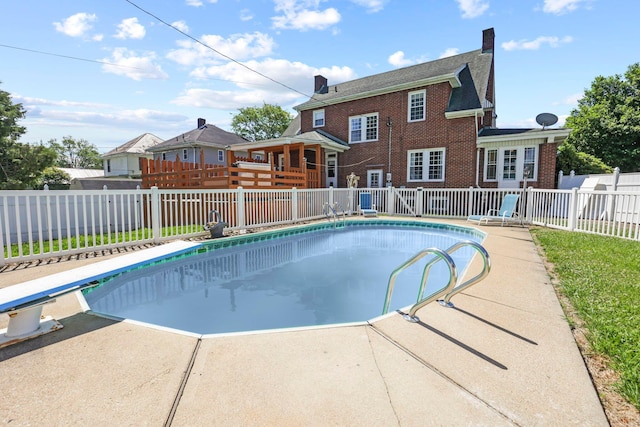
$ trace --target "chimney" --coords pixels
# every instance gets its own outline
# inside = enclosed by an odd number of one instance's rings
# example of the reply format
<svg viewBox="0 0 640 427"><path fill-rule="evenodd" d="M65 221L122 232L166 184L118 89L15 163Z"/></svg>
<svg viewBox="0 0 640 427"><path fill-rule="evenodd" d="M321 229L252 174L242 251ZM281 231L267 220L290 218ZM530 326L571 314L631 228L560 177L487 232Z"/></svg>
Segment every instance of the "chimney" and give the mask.
<svg viewBox="0 0 640 427"><path fill-rule="evenodd" d="M493 53L494 51L494 44L495 36L494 29L491 28L483 30L482 51L482 53Z"/></svg>
<svg viewBox="0 0 640 427"><path fill-rule="evenodd" d="M320 75L315 75L317 76L314 76L315 81L314 88L314 93L323 94L328 92L328 83L327 78L324 77Z"/></svg>
<svg viewBox="0 0 640 427"><path fill-rule="evenodd" d="M197 123L197 127L198 129L202 127L206 124L206 120L203 118L198 118Z"/></svg>

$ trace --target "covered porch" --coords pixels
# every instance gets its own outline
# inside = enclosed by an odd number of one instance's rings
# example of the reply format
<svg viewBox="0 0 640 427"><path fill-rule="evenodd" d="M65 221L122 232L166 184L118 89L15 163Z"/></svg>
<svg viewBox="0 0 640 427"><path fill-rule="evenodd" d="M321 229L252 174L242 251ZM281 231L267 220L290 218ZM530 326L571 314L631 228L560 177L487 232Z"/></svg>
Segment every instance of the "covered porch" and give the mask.
<svg viewBox="0 0 640 427"><path fill-rule="evenodd" d="M326 133L318 131L311 131L299 135L282 137L266 140L236 144L229 148L227 165L250 169L256 164L260 164L262 169L266 166L274 175L275 180L284 186L287 182L278 180L290 174L302 174L304 178L304 188L325 188L331 185L337 186L332 179L337 176L337 154L349 149L348 144Z"/></svg>

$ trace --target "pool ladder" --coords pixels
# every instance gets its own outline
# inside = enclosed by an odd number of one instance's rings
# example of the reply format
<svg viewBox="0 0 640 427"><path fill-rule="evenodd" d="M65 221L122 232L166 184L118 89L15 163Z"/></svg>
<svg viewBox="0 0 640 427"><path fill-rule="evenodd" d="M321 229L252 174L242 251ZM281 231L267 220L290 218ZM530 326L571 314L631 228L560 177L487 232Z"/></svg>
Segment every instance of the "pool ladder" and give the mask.
<svg viewBox="0 0 640 427"><path fill-rule="evenodd" d="M344 227L345 220L346 215L344 210L338 202L334 202L332 206L329 202L325 202L323 209L323 213L329 221L334 221L334 228L336 227L339 219L339 214L338 210L340 210L342 214L342 224Z"/></svg>
<svg viewBox="0 0 640 427"><path fill-rule="evenodd" d="M382 315L388 312L396 278L401 272L418 261L425 256L430 255L436 256L428 262L424 268L416 302L410 309L408 314L403 315L406 321L418 322L419 318L415 314L419 309L436 300L443 306L448 307L455 306L450 301L452 297L465 289L482 280L488 275L491 267L489 255L483 246L473 241L463 241L455 244L444 251L437 248L429 248L421 251L395 269L391 274L389 280ZM458 285L458 272L455 264L450 254L465 246L473 247L481 256L483 261L483 267L480 273L463 283ZM446 285L426 297L423 297L424 290L426 285L430 268L439 261L444 261L449 270L449 279Z"/></svg>

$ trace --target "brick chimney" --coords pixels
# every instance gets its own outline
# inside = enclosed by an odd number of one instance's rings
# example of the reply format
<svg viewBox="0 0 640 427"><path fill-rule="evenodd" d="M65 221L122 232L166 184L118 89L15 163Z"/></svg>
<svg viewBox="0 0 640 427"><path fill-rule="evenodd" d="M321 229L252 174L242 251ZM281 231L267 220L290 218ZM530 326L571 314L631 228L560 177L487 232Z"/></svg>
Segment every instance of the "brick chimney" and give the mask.
<svg viewBox="0 0 640 427"><path fill-rule="evenodd" d="M495 36L494 29L491 28L483 30L482 51L482 53L493 53L494 51L494 44Z"/></svg>
<svg viewBox="0 0 640 427"><path fill-rule="evenodd" d="M203 118L198 118L197 123L197 127L198 129L202 127L206 124L206 120Z"/></svg>
<svg viewBox="0 0 640 427"><path fill-rule="evenodd" d="M315 75L317 76L314 76L315 81L314 88L314 93L316 93L323 94L328 92L328 79L320 75Z"/></svg>

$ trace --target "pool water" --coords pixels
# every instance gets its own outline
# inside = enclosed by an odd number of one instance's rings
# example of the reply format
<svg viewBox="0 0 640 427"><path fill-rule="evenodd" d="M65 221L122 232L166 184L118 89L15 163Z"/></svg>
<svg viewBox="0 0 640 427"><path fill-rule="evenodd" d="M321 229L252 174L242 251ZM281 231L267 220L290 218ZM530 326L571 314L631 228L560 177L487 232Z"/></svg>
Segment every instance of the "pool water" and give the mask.
<svg viewBox="0 0 640 427"><path fill-rule="evenodd" d="M481 241L478 232L464 233L462 228L436 228L421 226L361 225L341 228L327 228L279 237L275 235L248 243L237 242L224 248L220 241L203 249L166 261L120 274L104 280L101 286L85 292L85 300L94 312L200 334L211 334L274 329L366 321L381 314L390 274L397 267L421 250L432 247L445 249L462 240ZM430 257L425 258L397 276L390 311L415 304L424 266ZM444 262L438 262L431 268L425 296L447 283L450 274ZM466 246L452 254L460 275L475 252Z"/></svg>

